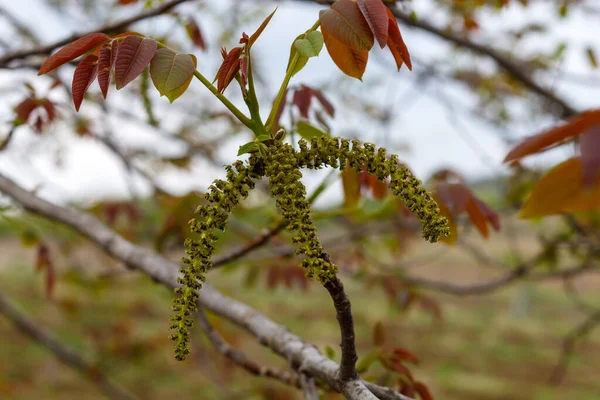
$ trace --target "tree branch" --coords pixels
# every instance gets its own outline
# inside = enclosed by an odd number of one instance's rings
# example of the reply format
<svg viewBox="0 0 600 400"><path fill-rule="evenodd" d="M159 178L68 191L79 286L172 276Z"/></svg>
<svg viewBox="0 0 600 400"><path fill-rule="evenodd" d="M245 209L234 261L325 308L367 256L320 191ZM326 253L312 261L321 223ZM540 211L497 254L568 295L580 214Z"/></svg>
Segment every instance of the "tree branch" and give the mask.
<svg viewBox="0 0 600 400"><path fill-rule="evenodd" d="M160 6L150 10L145 11L131 17L112 23L97 27L89 31L71 35L70 37L39 47L27 50L20 50L6 54L0 58L0 67L4 67L13 60L22 59L35 55L40 55L49 54L55 49L89 34L99 32L105 32L118 31L136 22L157 16L162 14L178 5L193 0L172 0Z"/></svg>
<svg viewBox="0 0 600 400"><path fill-rule="evenodd" d="M105 375L95 366L89 363L72 350L54 338L46 331L30 320L20 311L0 292L0 314L2 314L13 323L18 330L27 335L31 339L45 347L54 354L59 361L68 366L76 370L88 379L102 391L111 399L128 400L136 399L136 397L122 388Z"/></svg>
<svg viewBox="0 0 600 400"><path fill-rule="evenodd" d="M381 394L380 400L398 400L397 393L369 383L370 390L366 388L366 383L359 379L344 381L340 380L339 365L321 354L314 346L304 343L301 338L290 333L284 328L249 306L245 304L225 296L206 283L200 292L199 305L214 313L222 316L251 333L264 345L290 362L293 368L323 382L352 400L376 400L370 389ZM13 181L0 173L0 191L6 194L28 211L68 226L93 242L110 255L126 264L130 268L141 271L156 281L170 288L177 286L178 264L165 258L150 250L129 242L106 226L90 214L73 209L52 204L23 189Z"/></svg>

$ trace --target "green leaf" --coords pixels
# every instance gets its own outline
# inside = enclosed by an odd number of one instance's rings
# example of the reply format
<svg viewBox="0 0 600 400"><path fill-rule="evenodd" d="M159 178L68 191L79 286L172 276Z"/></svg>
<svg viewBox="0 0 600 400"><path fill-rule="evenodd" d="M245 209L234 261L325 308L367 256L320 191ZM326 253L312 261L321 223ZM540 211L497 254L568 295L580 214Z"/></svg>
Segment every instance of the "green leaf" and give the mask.
<svg viewBox="0 0 600 400"><path fill-rule="evenodd" d="M154 85L162 96L167 96L171 102L172 102L186 90L193 77L197 63L196 56L189 54L179 54L168 48L161 48L156 53L150 64L150 74Z"/></svg>
<svg viewBox="0 0 600 400"><path fill-rule="evenodd" d="M327 345L326 347L325 345L325 354L329 359L334 360L336 355L335 351L331 346Z"/></svg>
<svg viewBox="0 0 600 400"><path fill-rule="evenodd" d="M263 134L258 136L257 136L256 140L260 142L263 142L271 139L272 138L268 135Z"/></svg>
<svg viewBox="0 0 600 400"><path fill-rule="evenodd" d="M298 39L294 42L294 46L298 52L301 57L307 58L314 57L318 56L323 46L324 41L322 33L318 31L313 31L308 34L306 38L302 38Z"/></svg>
<svg viewBox="0 0 600 400"><path fill-rule="evenodd" d="M377 348L377 350L374 350L363 357L358 361L356 365L356 369L358 373L362 373L366 372L373 363L379 360L380 356L380 352Z"/></svg>
<svg viewBox="0 0 600 400"><path fill-rule="evenodd" d="M240 156L244 154L255 152L258 148L258 144L254 141L251 141L239 147L238 154L236 155Z"/></svg>
<svg viewBox="0 0 600 400"><path fill-rule="evenodd" d="M309 140L315 137L324 136L328 136L327 133L311 125L305 121L299 121L297 125L297 131L302 138Z"/></svg>

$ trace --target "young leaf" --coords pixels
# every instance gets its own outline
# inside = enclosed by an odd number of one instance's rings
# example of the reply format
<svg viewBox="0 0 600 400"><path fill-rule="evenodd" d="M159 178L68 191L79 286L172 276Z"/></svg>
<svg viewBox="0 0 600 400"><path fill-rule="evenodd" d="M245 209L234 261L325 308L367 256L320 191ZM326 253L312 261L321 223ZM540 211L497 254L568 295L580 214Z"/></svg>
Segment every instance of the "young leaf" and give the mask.
<svg viewBox="0 0 600 400"><path fill-rule="evenodd" d="M333 118L335 115L335 109L333 105L331 103L323 94L321 90L316 89L312 89L312 93L315 98L319 101L327 113L327 114Z"/></svg>
<svg viewBox="0 0 600 400"><path fill-rule="evenodd" d="M135 35L125 37L119 47L115 64L115 77L117 90L123 88L130 82L140 75L153 58L157 51L157 43L152 39Z"/></svg>
<svg viewBox="0 0 600 400"><path fill-rule="evenodd" d="M387 8L381 0L357 0L357 3L361 12L382 49L386 46L388 38L388 26L389 22L388 19Z"/></svg>
<svg viewBox="0 0 600 400"><path fill-rule="evenodd" d="M443 203L435 193L434 198L438 204L440 211L440 215L446 217L448 221L448 226L450 230L450 234L441 238L440 241L447 244L451 246L455 245L457 240L457 226L456 221L452 213L448 207Z"/></svg>
<svg viewBox="0 0 600 400"><path fill-rule="evenodd" d="M389 22L387 44L395 60L398 69L399 71L403 63L407 65L408 69L412 71L412 65L409 52L403 40L395 17L391 11L386 8Z"/></svg>
<svg viewBox="0 0 600 400"><path fill-rule="evenodd" d="M415 391L418 393L421 400L432 400L434 399L430 392L428 388L424 383L418 381L416 382L415 382L413 386Z"/></svg>
<svg viewBox="0 0 600 400"><path fill-rule="evenodd" d="M583 168L584 184L586 187L590 187L595 182L599 175L600 171L600 125L596 125L588 129L580 138L580 149Z"/></svg>
<svg viewBox="0 0 600 400"><path fill-rule="evenodd" d="M150 64L150 75L155 86L161 96L167 95L170 101L173 96L169 97L169 94L177 92L178 96L184 92L177 89L184 87L186 89L193 77L197 62L196 57L190 54L179 54L168 48L161 48L156 53Z"/></svg>
<svg viewBox="0 0 600 400"><path fill-rule="evenodd" d="M325 30L338 41L344 45L354 50L364 51L368 51L374 46L374 36L369 25L363 16L357 4L351 0L338 0L327 10L321 10L319 15L322 31Z"/></svg>
<svg viewBox="0 0 600 400"><path fill-rule="evenodd" d="M297 125L297 129L298 133L301 137L310 141L312 138L317 137L324 136L328 136L328 134L315 127L311 125L305 121L299 121Z"/></svg>
<svg viewBox="0 0 600 400"><path fill-rule="evenodd" d="M308 119L309 117L309 112L312 99L312 89L304 85L301 85L300 88L296 89L292 98L292 102L298 109L302 117Z"/></svg>
<svg viewBox="0 0 600 400"><path fill-rule="evenodd" d="M45 61L40 68L38 75L42 75L47 73L64 64L73 60L87 52L92 50L104 42L110 39L110 37L103 33L94 33L85 36L67 45L54 54Z"/></svg>
<svg viewBox="0 0 600 400"><path fill-rule="evenodd" d="M31 114L38 106L37 100L31 97L27 97L27 98L20 102L15 108L16 119L15 124L22 124L28 121Z"/></svg>
<svg viewBox="0 0 600 400"><path fill-rule="evenodd" d="M217 87L219 92L223 93L224 91L239 72L240 68L240 56L242 51L242 47L234 47L228 54L225 49L222 49L222 53L224 60L217 73L216 79L217 81Z"/></svg>
<svg viewBox="0 0 600 400"><path fill-rule="evenodd" d="M546 173L537 184L520 212L521 218L537 218L553 214L570 213L589 210L600 207L600 179L598 179L588 188L584 187L582 159L576 156L556 166Z"/></svg>
<svg viewBox="0 0 600 400"><path fill-rule="evenodd" d="M331 58L341 71L348 76L361 80L367 65L368 59L368 51L364 50L357 50L350 48L330 35L327 30L321 27L321 30L327 50Z"/></svg>
<svg viewBox="0 0 600 400"><path fill-rule="evenodd" d="M198 25L194 18L190 17L187 21L185 26L188 36L192 41L193 44L198 47L204 51L206 51L207 47L204 38Z"/></svg>
<svg viewBox="0 0 600 400"><path fill-rule="evenodd" d="M277 10L277 7L262 23L259 27L256 32L249 37L247 45L249 49L255 42L262 33L270 21Z"/></svg>
<svg viewBox="0 0 600 400"><path fill-rule="evenodd" d="M313 31L308 34L306 38L297 39L294 43L294 46L298 52L301 57L307 58L314 57L318 56L323 46L323 36L321 32L317 31Z"/></svg>
<svg viewBox="0 0 600 400"><path fill-rule="evenodd" d="M304 68L308 61L308 57L303 57L298 54L298 58L295 63L293 69L291 72L292 77ZM294 41L292 45L290 50L290 54L288 62L288 66L286 67L286 71L290 71L292 61L293 61L294 57L298 52L295 45L296 41L304 39L304 34L300 34Z"/></svg>
<svg viewBox="0 0 600 400"><path fill-rule="evenodd" d="M98 58L94 55L87 55L78 65L75 70L72 83L72 96L76 111L78 112L86 92L98 74Z"/></svg>
<svg viewBox="0 0 600 400"><path fill-rule="evenodd" d="M600 125L600 108L583 112L572 118L565 123L556 127L527 138L515 146L507 155L503 161L506 162L517 160L531 154L542 152L573 138L583 133L590 128L596 125Z"/></svg>
<svg viewBox="0 0 600 400"><path fill-rule="evenodd" d="M410 362L416 365L418 365L420 361L418 357L413 353L408 350L401 348L395 348L393 351L393 358L396 359Z"/></svg>
<svg viewBox="0 0 600 400"><path fill-rule="evenodd" d="M102 93L104 98L106 99L110 81L110 76L113 69L116 58L116 54L118 47L118 43L115 39L111 43L107 43L102 45L98 56L98 82Z"/></svg>
<svg viewBox="0 0 600 400"><path fill-rule="evenodd" d="M353 208L357 206L360 200L360 194L359 173L353 168L347 166L341 174L344 194L344 206L347 208Z"/></svg>
<svg viewBox="0 0 600 400"><path fill-rule="evenodd" d="M258 149L258 145L255 141L251 141L239 147L238 154L236 155L240 156L247 153L251 153L257 150Z"/></svg>
<svg viewBox="0 0 600 400"><path fill-rule="evenodd" d="M487 220L486 216L479 206L475 201L472 196L468 201L466 206L466 210L470 219L475 226L479 231L484 238L488 238L489 234L487 224Z"/></svg>

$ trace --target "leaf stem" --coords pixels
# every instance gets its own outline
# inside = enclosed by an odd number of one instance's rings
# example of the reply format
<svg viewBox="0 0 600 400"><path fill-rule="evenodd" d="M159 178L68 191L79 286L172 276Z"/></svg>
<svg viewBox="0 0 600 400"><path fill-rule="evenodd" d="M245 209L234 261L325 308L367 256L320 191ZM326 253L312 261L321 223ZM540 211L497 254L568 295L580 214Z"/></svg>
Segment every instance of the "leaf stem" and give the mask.
<svg viewBox="0 0 600 400"><path fill-rule="evenodd" d="M253 131L254 131L255 127L253 121L245 115L232 103L212 85L213 84L197 70L194 71L194 76L216 96L234 115L241 123Z"/></svg>
<svg viewBox="0 0 600 400"><path fill-rule="evenodd" d="M285 94L292 76L292 73L296 64L299 59L299 55L296 51L290 62L283 81L281 85L275 101L272 108L267 120L265 127L267 132L271 132L275 117L278 109ZM320 20L317 20L310 29L306 31L306 34L316 30L320 25Z"/></svg>

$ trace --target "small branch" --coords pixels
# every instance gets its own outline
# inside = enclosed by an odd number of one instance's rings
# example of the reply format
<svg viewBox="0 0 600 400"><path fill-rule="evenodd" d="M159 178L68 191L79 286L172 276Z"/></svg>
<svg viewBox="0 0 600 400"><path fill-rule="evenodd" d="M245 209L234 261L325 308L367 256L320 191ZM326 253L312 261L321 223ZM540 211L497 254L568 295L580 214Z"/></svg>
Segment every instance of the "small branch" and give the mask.
<svg viewBox="0 0 600 400"><path fill-rule="evenodd" d="M55 49L78 39L92 33L101 32L107 32L118 31L136 22L157 16L162 14L178 5L193 0L173 0L160 6L114 23L107 24L96 28L90 31L71 35L70 37L57 41L47 45L27 50L21 50L10 53L0 57L0 67L3 67L10 62L14 60L26 58L35 55L42 55L49 54Z"/></svg>
<svg viewBox="0 0 600 400"><path fill-rule="evenodd" d="M200 327L204 331L214 347L217 351L240 367L253 375L266 377L274 379L291 386L300 388L300 381L297 375L269 367L262 366L251 360L241 351L236 349L228 343L225 340L212 326L208 320L204 311L200 308L197 315L197 320Z"/></svg>
<svg viewBox="0 0 600 400"><path fill-rule="evenodd" d="M14 136L15 130L16 132L17 125L13 125L9 131L5 140L1 143L0 144L0 152L6 149L12 140Z"/></svg>
<svg viewBox="0 0 600 400"><path fill-rule="evenodd" d="M358 359L355 346L355 339L354 324L351 309L351 303L344 289L343 284L340 279L336 277L336 279L324 285L332 298L336 312L336 316L340 328L341 338L341 343L340 345L342 353L340 365L340 378L342 382L354 380L358 379L358 374L355 368L355 365Z"/></svg>
<svg viewBox="0 0 600 400"><path fill-rule="evenodd" d="M561 383L565 378L569 362L574 351L577 341L588 334L600 325L600 310L597 310L595 313L591 314L566 337L563 343L560 358L550 378L550 383L557 385Z"/></svg>
<svg viewBox="0 0 600 400"><path fill-rule="evenodd" d="M319 400L320 397L317 389L315 379L304 374L300 374L300 382L304 395L304 400Z"/></svg>
<svg viewBox="0 0 600 400"><path fill-rule="evenodd" d="M45 347L54 354L59 361L68 366L76 370L88 379L102 391L111 399L130 400L136 399L136 397L120 387L108 377L101 372L97 367L89 363L78 355L78 354L55 339L51 335L25 316L13 305L9 301L5 296L0 293L0 314L2 314L13 323L18 330L27 335L31 339Z"/></svg>
<svg viewBox="0 0 600 400"><path fill-rule="evenodd" d="M221 266L239 259L264 245L272 238L282 231L286 225L284 221L282 221L255 239L223 256L215 257L213 261L213 268Z"/></svg>

